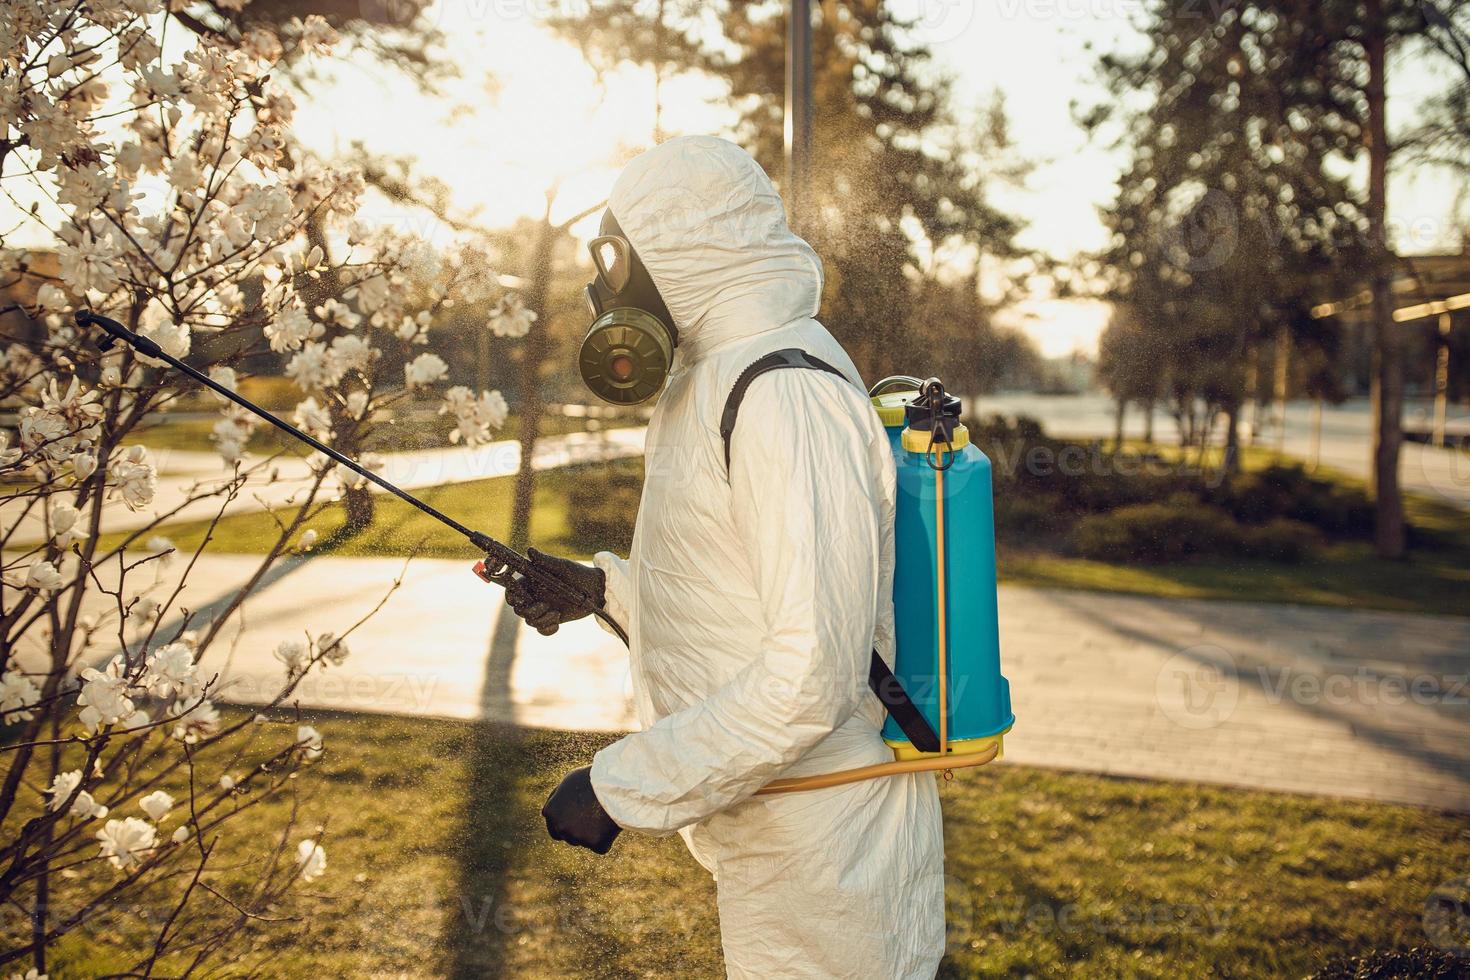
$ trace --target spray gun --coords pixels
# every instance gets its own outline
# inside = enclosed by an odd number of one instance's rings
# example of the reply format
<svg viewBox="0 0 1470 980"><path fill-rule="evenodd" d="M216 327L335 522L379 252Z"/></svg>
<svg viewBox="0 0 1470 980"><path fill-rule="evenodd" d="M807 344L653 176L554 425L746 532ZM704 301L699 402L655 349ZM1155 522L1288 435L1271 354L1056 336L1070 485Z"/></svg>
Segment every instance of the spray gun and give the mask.
<svg viewBox="0 0 1470 980"><path fill-rule="evenodd" d="M294 426L210 378L206 375L163 350L156 342L129 329L117 321L88 311L78 311L74 316L79 327L99 327L105 334L97 339L97 347L105 352L121 340L143 355L163 362L343 466L377 485L468 539L486 557L472 567L475 574L487 582L507 587L519 579L529 579L559 592L602 621L626 644L629 640L621 625L611 618L593 598L571 584L536 565L527 557L483 533L469 528Z"/></svg>

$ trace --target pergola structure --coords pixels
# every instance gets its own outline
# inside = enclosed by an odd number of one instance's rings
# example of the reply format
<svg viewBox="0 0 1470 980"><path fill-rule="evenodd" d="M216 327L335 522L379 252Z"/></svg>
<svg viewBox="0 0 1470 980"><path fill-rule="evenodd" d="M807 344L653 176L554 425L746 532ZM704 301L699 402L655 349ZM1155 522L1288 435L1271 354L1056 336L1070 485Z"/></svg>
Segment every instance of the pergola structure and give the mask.
<svg viewBox="0 0 1470 980"><path fill-rule="evenodd" d="M1470 254L1399 256L1391 284L1394 322L1404 324L1436 318L1438 330L1434 385L1435 391L1431 437L1433 445L1441 447L1445 445L1449 378L1449 335L1455 323L1455 311L1470 309ZM1347 299L1318 305L1310 311L1315 318L1335 316L1349 323L1366 322L1371 306L1371 292L1364 290Z"/></svg>

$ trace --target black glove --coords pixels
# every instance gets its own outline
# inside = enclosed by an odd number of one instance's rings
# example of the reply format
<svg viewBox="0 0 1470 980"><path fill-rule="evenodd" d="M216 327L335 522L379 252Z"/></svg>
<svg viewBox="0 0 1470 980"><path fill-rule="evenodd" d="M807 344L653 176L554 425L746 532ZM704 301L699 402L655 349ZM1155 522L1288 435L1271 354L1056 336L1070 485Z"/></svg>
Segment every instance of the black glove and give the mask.
<svg viewBox="0 0 1470 980"><path fill-rule="evenodd" d="M532 578L518 578L505 588L505 599L515 613L543 635L554 635L560 624L587 616L592 611L563 593ZM599 609L605 605L605 576L602 570L567 559L547 555L532 547L527 554L534 565L577 589L591 598Z"/></svg>
<svg viewBox="0 0 1470 980"><path fill-rule="evenodd" d="M553 839L586 848L600 855L608 853L621 828L608 814L597 799L591 782L590 767L582 767L569 772L548 799L541 812L546 822L548 833Z"/></svg>

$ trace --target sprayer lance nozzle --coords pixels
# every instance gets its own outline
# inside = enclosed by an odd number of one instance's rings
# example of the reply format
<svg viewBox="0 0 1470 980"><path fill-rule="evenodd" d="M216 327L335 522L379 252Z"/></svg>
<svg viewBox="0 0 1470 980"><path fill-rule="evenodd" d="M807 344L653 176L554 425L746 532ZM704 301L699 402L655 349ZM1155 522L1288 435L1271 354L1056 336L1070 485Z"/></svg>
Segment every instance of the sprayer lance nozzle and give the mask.
<svg viewBox="0 0 1470 980"><path fill-rule="evenodd" d="M116 320L85 310L78 310L75 315L75 322L82 328L93 326L100 327L105 334L97 339L96 344L99 349L105 351L111 349L119 339L124 341L145 356L161 359L165 359L163 351L155 342L132 331Z"/></svg>

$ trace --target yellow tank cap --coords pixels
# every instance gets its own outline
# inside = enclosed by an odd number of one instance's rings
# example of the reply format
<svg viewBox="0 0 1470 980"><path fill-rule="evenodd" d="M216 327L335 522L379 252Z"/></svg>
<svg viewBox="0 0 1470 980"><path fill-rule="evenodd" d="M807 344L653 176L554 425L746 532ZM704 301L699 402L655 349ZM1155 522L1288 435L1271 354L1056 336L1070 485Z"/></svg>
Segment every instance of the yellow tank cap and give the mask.
<svg viewBox="0 0 1470 980"><path fill-rule="evenodd" d="M1003 758L1003 739L1008 730L993 736L973 739L950 741L948 756L958 757L978 755L989 751L992 746L996 747L996 759ZM894 751L895 759L901 761L942 757L938 752L928 753L918 750L907 740L885 740Z"/></svg>
<svg viewBox="0 0 1470 980"><path fill-rule="evenodd" d="M897 427L905 424L905 408L917 395L916 390L887 392L871 399L882 424L886 427Z"/></svg>
<svg viewBox="0 0 1470 980"><path fill-rule="evenodd" d="M923 454L931 449L931 433L927 431L917 431L906 427L901 435L902 449ZM932 445L934 449L946 451L956 451L970 444L967 428L962 424L956 423L953 432L953 440L950 444L936 443Z"/></svg>

